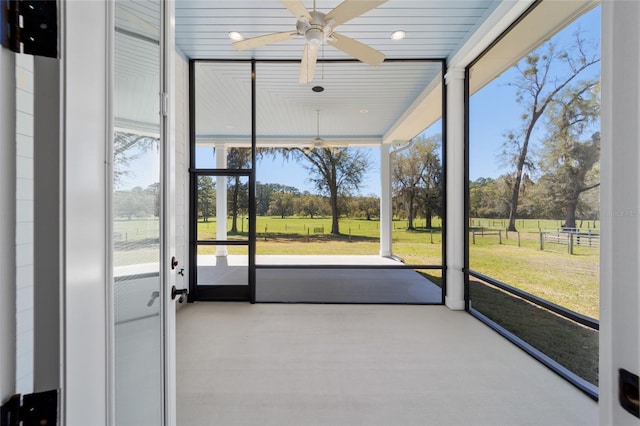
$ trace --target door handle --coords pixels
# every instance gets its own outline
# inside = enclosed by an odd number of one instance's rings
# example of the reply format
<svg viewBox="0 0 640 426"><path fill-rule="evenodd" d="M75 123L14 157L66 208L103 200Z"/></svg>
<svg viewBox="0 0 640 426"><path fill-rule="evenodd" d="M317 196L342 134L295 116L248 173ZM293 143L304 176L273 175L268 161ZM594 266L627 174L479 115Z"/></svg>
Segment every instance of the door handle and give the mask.
<svg viewBox="0 0 640 426"><path fill-rule="evenodd" d="M171 259L171 269L174 270L178 265L178 260L177 260L174 255Z"/></svg>
<svg viewBox="0 0 640 426"><path fill-rule="evenodd" d="M181 303L184 301L184 296L189 294L188 293L188 289L178 289L174 286L172 286L171 295L171 300L175 300L178 295L179 297L178 302Z"/></svg>

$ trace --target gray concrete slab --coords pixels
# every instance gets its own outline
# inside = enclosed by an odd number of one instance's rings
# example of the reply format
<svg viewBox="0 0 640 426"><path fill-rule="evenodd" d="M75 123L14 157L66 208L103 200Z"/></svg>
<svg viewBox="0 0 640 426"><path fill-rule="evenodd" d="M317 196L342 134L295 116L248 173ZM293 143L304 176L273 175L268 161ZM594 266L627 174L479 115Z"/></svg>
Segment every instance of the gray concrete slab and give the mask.
<svg viewBox="0 0 640 426"><path fill-rule="evenodd" d="M203 302L190 305L179 311L177 318L177 391L178 426L208 425L313 426L361 425L376 426L407 425L541 425L585 426L598 424L597 404L564 380L465 312L455 312L441 306L265 304Z"/></svg>
<svg viewBox="0 0 640 426"><path fill-rule="evenodd" d="M413 270L399 269L257 269L256 274L256 301L261 302L353 303L388 303L411 304L435 304L442 303L442 292L440 288Z"/></svg>

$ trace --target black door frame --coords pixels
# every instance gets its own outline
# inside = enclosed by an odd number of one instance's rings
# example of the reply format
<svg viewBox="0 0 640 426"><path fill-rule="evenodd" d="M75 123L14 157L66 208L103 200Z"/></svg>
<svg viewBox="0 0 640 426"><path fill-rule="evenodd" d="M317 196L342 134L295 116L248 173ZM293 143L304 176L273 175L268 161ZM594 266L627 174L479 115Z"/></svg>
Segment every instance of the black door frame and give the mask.
<svg viewBox="0 0 640 426"><path fill-rule="evenodd" d="M189 292L188 301L248 301L255 304L256 284L255 286L256 268L255 258L256 250L256 212L255 189L256 138L255 97L255 61L251 61L251 167L247 169L199 169L195 168L196 152L196 138L195 65L198 60L189 60L189 133L190 137L189 200ZM248 239L243 241L231 240L198 240L197 231L197 179L202 176L248 177L249 195L248 206L249 220ZM203 245L248 246L248 285L197 285L197 253L198 247Z"/></svg>

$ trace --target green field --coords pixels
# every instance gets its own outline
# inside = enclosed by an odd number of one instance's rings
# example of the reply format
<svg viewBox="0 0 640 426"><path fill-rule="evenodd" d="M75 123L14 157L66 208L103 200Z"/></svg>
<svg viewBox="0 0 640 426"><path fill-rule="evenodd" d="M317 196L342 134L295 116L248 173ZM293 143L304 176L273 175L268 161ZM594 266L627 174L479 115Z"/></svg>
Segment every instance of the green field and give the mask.
<svg viewBox="0 0 640 426"><path fill-rule="evenodd" d="M288 217L283 219L279 217L258 217L256 225L257 238L256 249L258 254L285 255L379 255L379 224L378 220L352 219L340 219L340 235L331 235L331 218L318 218ZM421 219L414 222L416 230L408 231L406 220L393 220L392 239L394 253L404 259L406 264L422 264L437 265L441 264L441 222L436 219L432 222L433 230L424 229L425 221ZM200 221L198 225L198 236L199 240L215 239L216 229L215 221L204 222ZM240 218L238 224L239 234L229 234L229 239L246 239L248 235L248 224L241 225ZM241 247L228 246L229 254L239 254L243 252ZM200 254L212 254L216 248L202 246ZM227 229L231 229L231 222L228 220Z"/></svg>

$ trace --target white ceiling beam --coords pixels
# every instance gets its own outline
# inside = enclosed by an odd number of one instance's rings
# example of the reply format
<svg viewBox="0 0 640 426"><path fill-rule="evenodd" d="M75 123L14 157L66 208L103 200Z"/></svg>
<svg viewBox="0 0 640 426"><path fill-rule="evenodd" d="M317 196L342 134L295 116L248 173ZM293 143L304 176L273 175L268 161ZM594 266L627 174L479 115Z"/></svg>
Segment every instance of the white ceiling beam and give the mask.
<svg viewBox="0 0 640 426"><path fill-rule="evenodd" d="M438 74L399 119L390 128L385 134L382 139L383 144L389 144L397 142L402 142L410 140L439 119L442 115L442 72Z"/></svg>

